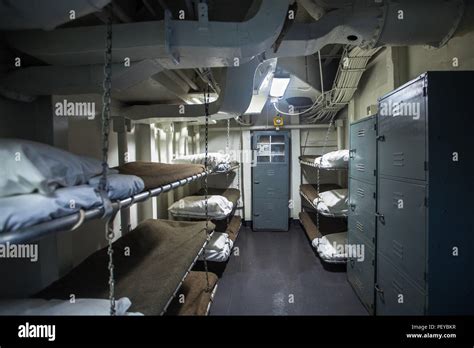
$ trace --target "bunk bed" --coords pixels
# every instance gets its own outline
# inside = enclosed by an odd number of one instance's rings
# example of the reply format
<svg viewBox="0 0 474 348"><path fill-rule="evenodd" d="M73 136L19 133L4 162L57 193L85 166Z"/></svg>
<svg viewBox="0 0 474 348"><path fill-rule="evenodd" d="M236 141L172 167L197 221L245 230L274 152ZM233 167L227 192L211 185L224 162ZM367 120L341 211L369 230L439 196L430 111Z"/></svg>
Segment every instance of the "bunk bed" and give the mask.
<svg viewBox="0 0 474 348"><path fill-rule="evenodd" d="M330 152L321 156L299 156L300 164L309 166L318 171L318 184L304 184L300 185L300 194L303 198L303 210L299 215L300 221L309 240L323 262L335 264L347 262L347 223L346 219L348 211L347 189L343 188L337 184L323 184L319 182L320 178L319 171L324 170L346 170L349 157L349 150L340 150Z"/></svg>
<svg viewBox="0 0 474 348"><path fill-rule="evenodd" d="M239 168L239 163L235 161L231 161L229 154L226 154L218 152L208 153L207 160L205 154L197 154L180 156L176 158L171 162L174 164L199 164L204 165L207 163L208 169L214 174L223 174L228 173Z"/></svg>
<svg viewBox="0 0 474 348"><path fill-rule="evenodd" d="M207 237L205 222L185 222L154 219L150 219L141 223L133 230L113 243L113 248L118 251L114 254L115 271L115 292L118 297L127 296L131 302L130 311L149 315L159 315L164 314L199 256L203 252ZM108 285L104 280L108 278L108 271L106 266L108 258L107 247L94 253L64 277L54 283L39 293L35 297L47 299L68 299L72 292L76 297L87 298L108 298ZM130 252L129 256L123 252L127 247ZM213 229L214 225L209 222L209 229Z"/></svg>

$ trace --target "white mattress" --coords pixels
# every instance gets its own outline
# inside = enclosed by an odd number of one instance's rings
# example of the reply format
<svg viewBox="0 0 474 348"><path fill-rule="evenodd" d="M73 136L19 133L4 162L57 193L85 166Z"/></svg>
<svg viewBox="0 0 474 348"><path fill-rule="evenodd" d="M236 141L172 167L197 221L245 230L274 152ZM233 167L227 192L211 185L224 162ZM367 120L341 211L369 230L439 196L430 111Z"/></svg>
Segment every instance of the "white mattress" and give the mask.
<svg viewBox="0 0 474 348"><path fill-rule="evenodd" d="M324 261L332 263L343 263L347 261L347 232L340 232L326 235L320 238L315 238L312 242L313 247L315 248L319 255Z"/></svg>
<svg viewBox="0 0 474 348"><path fill-rule="evenodd" d="M172 204L168 209L173 216L187 218L206 218L205 206L206 202L205 196L187 196ZM207 200L208 212L208 216L212 219L224 219L233 211L233 203L229 201L226 197L219 195L210 195Z"/></svg>
<svg viewBox="0 0 474 348"><path fill-rule="evenodd" d="M336 150L338 151L333 151L315 159L315 164L321 168L347 168L348 164L349 156L349 150Z"/></svg>
<svg viewBox="0 0 474 348"><path fill-rule="evenodd" d="M214 153L208 153L208 166L212 169L216 169L219 165L226 164L226 165L230 164L230 155L222 153L216 152ZM205 164L205 154L194 154L190 155L180 156L174 159L171 163L180 164Z"/></svg>
<svg viewBox="0 0 474 348"><path fill-rule="evenodd" d="M202 254L199 259L204 260L204 254L207 261L222 262L227 261L230 256L233 246L233 241L229 237L227 233L214 232L211 236L211 240L207 245L205 249L205 253Z"/></svg>
<svg viewBox="0 0 474 348"><path fill-rule="evenodd" d="M76 299L73 304L68 300L64 300L24 299L13 299L9 300L0 300L0 315L10 315L19 316L26 315L31 316L74 315L110 315L110 301L106 299ZM127 312L132 303L126 296L117 300L115 304L116 315L140 315L140 313L131 313Z"/></svg>
<svg viewBox="0 0 474 348"><path fill-rule="evenodd" d="M313 202L314 205L319 213L326 216L347 216L348 210L348 189L336 189L334 190L326 191L319 194L317 198Z"/></svg>

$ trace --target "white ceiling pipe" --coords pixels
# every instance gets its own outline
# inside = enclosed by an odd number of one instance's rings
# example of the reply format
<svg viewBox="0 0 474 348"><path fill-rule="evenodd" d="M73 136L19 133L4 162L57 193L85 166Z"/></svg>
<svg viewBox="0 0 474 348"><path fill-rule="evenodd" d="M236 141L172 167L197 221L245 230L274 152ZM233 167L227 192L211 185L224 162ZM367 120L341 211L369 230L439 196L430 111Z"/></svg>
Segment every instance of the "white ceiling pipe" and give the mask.
<svg viewBox="0 0 474 348"><path fill-rule="evenodd" d="M31 1L33 0L15 0L13 1L0 1L0 30L9 30L40 29L51 30L60 25L72 21L72 16L76 19L95 12L99 11L111 2L111 0L69 0L65 1L51 0Z"/></svg>
<svg viewBox="0 0 474 348"><path fill-rule="evenodd" d="M267 50L275 42L281 31L288 10L289 0L262 0L260 8L254 17L244 22L232 22L173 20L117 24L113 25L113 59L115 63L122 63L126 57L133 61L148 59L157 59L164 68L171 69L234 66L245 62ZM50 64L69 65L103 64L105 25L101 26L62 28L50 32L38 31L20 31L7 33L6 39L11 46ZM0 14L0 21L4 17Z"/></svg>

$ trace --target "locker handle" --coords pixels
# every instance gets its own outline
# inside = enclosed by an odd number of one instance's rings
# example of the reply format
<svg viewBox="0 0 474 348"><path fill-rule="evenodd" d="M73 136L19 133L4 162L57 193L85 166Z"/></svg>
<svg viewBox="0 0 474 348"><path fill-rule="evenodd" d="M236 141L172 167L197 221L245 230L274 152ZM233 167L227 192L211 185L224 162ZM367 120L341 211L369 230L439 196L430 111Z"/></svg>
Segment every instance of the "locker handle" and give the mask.
<svg viewBox="0 0 474 348"><path fill-rule="evenodd" d="M385 218L383 214L377 213L375 214L376 216L382 224L385 224Z"/></svg>
<svg viewBox="0 0 474 348"><path fill-rule="evenodd" d="M254 181L254 184L260 184L260 182L258 181Z"/></svg>
<svg viewBox="0 0 474 348"><path fill-rule="evenodd" d="M349 158L352 159L354 158L353 154L356 153L356 149L350 149L349 152Z"/></svg>
<svg viewBox="0 0 474 348"><path fill-rule="evenodd" d="M352 211L355 211L356 205L357 204L352 203L349 205Z"/></svg>
<svg viewBox="0 0 474 348"><path fill-rule="evenodd" d="M375 287L376 292L379 292L377 293L383 294L384 292L384 290L380 288L378 284L375 284L374 289Z"/></svg>
<svg viewBox="0 0 474 348"><path fill-rule="evenodd" d="M256 213L252 215L256 216L254 217L257 217L261 215Z"/></svg>
<svg viewBox="0 0 474 348"><path fill-rule="evenodd" d="M379 141L385 141L385 136L384 135L380 135L376 137L376 140Z"/></svg>

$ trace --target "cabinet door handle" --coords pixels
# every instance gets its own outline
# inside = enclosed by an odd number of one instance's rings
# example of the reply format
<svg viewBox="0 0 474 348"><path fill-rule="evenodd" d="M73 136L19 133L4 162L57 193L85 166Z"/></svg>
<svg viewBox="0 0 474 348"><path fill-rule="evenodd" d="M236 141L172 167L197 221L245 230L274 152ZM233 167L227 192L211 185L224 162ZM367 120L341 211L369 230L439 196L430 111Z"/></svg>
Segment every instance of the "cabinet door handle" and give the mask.
<svg viewBox="0 0 474 348"><path fill-rule="evenodd" d="M383 214L377 213L375 214L376 216L382 224L385 224L385 218Z"/></svg>
<svg viewBox="0 0 474 348"><path fill-rule="evenodd" d="M383 289L380 288L378 284L375 284L374 289L375 287L376 292L380 293L381 294L385 293L384 292Z"/></svg>

